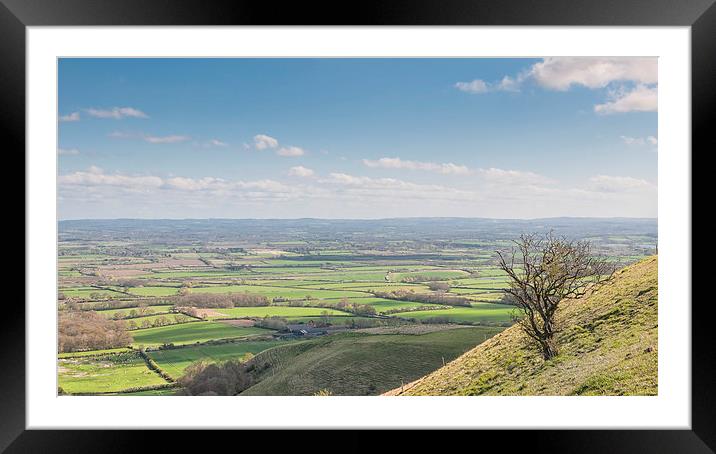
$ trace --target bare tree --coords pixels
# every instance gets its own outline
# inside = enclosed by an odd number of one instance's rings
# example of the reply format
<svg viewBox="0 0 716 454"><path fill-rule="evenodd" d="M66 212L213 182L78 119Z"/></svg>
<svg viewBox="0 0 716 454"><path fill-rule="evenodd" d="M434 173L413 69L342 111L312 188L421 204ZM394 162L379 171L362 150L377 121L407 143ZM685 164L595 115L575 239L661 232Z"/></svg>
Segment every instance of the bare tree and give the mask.
<svg viewBox="0 0 716 454"><path fill-rule="evenodd" d="M539 346L545 360L553 358L558 352L554 337L559 329L555 322L555 314L560 302L566 298L578 298L594 287L611 279L615 268L602 257L597 257L592 254L590 241L575 241L553 235L552 231L544 236L533 234L523 235L517 240L509 255L498 251L499 267L509 275L511 285L505 291L524 313L517 321L525 333Z"/></svg>

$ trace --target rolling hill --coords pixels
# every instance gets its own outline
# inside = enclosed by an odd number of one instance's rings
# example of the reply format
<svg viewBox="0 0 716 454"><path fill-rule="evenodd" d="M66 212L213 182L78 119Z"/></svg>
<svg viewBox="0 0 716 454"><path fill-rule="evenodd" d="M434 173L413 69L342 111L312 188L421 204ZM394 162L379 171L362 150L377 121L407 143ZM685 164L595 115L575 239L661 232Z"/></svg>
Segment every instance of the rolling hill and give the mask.
<svg viewBox="0 0 716 454"><path fill-rule="evenodd" d="M251 360L253 378L258 382L240 395L313 395L325 389L334 395L377 395L404 383L408 383L442 366L444 361L449 361L501 331L501 327L457 327L453 325L442 328L438 331L409 334L390 329L380 334L378 329L357 333L342 333L294 343L264 351ZM433 330L427 325L428 332Z"/></svg>
<svg viewBox="0 0 716 454"><path fill-rule="evenodd" d="M537 351L528 345L526 336L517 325L509 328L432 373L414 382L386 393L385 395L657 395L658 319L657 315L658 295L657 256L652 256L616 272L613 280L584 298L564 301L558 310L557 317L563 328L557 339L560 351L559 356L545 362Z"/></svg>

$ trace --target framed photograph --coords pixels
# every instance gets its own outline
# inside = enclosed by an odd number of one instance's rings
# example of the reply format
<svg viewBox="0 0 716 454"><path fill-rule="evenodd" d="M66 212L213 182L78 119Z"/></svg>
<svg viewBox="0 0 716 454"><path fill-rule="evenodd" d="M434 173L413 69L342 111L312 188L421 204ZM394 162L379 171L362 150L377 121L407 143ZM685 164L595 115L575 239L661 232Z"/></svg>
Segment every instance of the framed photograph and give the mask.
<svg viewBox="0 0 716 454"><path fill-rule="evenodd" d="M481 436L504 440L501 430L515 430L516 446L584 452L713 452L715 444L712 306L692 297L692 149L714 143L706 118L714 99L716 6L710 1L599 4L595 2L529 2L365 3L351 16L315 5L278 9L267 4L182 2L169 8L162 2L2 1L3 116L10 150L23 150L26 158L26 306L7 303L0 448L13 452L55 451L79 441L91 449L133 449L145 429L481 429Z"/></svg>

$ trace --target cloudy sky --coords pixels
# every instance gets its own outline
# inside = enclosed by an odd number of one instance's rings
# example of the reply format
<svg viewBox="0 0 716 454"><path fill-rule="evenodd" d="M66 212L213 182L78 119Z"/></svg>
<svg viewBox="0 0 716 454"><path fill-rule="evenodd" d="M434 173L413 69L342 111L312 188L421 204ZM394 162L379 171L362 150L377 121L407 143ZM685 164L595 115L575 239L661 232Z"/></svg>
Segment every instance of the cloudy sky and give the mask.
<svg viewBox="0 0 716 454"><path fill-rule="evenodd" d="M561 216L657 217L657 60L653 58L546 58L542 59L61 59L59 65L58 205L61 219L106 218L369 218L435 216L526 218Z"/></svg>

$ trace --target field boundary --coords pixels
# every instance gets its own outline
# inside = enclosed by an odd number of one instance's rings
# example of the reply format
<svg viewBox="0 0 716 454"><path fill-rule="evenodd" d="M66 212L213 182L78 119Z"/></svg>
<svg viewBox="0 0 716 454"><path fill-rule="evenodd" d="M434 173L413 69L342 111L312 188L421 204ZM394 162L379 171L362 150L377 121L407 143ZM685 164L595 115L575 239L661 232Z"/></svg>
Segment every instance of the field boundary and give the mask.
<svg viewBox="0 0 716 454"><path fill-rule="evenodd" d="M159 375L161 378L170 383L175 383L176 380L172 377L165 371L150 357L146 353L143 349L138 349L139 354L143 359L148 368Z"/></svg>

